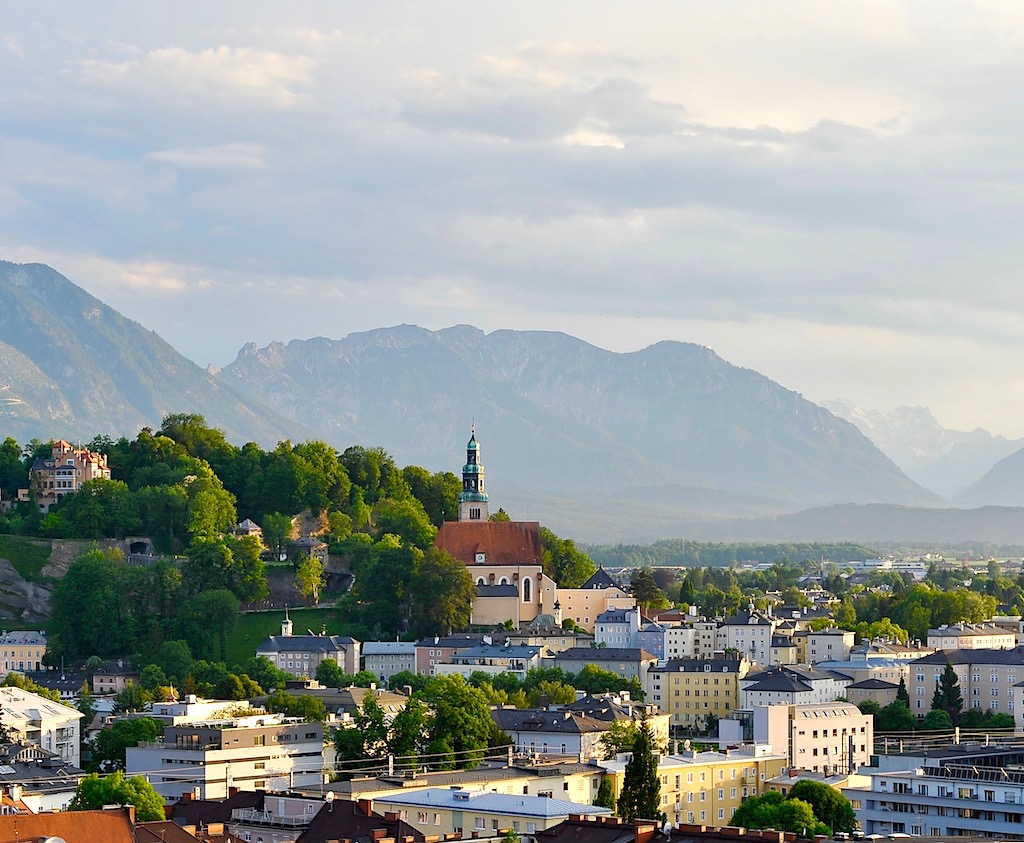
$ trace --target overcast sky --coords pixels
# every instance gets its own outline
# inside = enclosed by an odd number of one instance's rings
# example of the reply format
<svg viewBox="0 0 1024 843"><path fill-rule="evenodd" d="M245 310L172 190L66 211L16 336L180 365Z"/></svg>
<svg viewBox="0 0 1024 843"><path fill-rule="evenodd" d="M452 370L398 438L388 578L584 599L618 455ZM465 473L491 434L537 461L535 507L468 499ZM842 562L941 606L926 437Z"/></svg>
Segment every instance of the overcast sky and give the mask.
<svg viewBox="0 0 1024 843"><path fill-rule="evenodd" d="M95 4L7 0L0 38L0 259L46 262L114 308L157 332L198 364L227 365L243 344L350 333L398 323L560 330L621 352L666 339L700 343L817 401L843 397L870 409L926 404L946 426L1024 436L1024 3L977 0L619 2L199 3L186 0Z"/></svg>

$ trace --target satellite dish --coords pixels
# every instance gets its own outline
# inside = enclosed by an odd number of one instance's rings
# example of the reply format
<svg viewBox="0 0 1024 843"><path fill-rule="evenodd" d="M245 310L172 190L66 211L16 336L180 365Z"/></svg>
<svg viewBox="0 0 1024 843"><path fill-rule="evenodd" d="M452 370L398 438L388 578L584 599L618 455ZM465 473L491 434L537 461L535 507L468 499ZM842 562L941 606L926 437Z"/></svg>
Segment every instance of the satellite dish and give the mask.
<svg viewBox="0 0 1024 843"><path fill-rule="evenodd" d="M51 836L43 839L40 843L66 843L63 837L55 836Z"/></svg>

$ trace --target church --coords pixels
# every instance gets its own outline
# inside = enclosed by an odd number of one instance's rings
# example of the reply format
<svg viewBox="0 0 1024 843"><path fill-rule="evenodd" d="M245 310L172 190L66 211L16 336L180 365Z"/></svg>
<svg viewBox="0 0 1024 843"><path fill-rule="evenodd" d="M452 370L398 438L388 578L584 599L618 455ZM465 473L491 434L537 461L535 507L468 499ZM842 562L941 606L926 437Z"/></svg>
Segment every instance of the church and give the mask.
<svg viewBox="0 0 1024 843"><path fill-rule="evenodd" d="M474 424L466 451L466 461L462 471L462 490L459 497L459 521L443 523L434 544L468 566L475 584L476 594L471 622L475 625L499 625L510 620L518 627L524 624L543 622L556 625L561 623L556 584L543 573L539 522L490 521L484 467Z"/></svg>

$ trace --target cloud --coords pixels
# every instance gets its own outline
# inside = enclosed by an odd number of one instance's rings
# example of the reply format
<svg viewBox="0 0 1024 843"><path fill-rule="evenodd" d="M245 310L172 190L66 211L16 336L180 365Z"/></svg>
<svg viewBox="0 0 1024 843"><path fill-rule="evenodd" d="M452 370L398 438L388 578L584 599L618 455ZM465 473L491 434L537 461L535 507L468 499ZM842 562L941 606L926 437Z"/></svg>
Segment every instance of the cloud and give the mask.
<svg viewBox="0 0 1024 843"><path fill-rule="evenodd" d="M183 147L156 151L146 154L145 159L158 163L163 163L187 170L223 170L227 169L250 170L261 170L267 167L264 148L258 144L236 143L205 147Z"/></svg>
<svg viewBox="0 0 1024 843"><path fill-rule="evenodd" d="M137 96L158 95L169 105L185 106L199 102L233 102L239 99L259 102L274 108L289 108L308 98L302 90L310 81L312 61L305 56L290 56L279 52L221 45L198 51L190 51L180 47L167 47L148 51L138 58L117 61L86 59L81 62L80 77L85 84L115 92Z"/></svg>

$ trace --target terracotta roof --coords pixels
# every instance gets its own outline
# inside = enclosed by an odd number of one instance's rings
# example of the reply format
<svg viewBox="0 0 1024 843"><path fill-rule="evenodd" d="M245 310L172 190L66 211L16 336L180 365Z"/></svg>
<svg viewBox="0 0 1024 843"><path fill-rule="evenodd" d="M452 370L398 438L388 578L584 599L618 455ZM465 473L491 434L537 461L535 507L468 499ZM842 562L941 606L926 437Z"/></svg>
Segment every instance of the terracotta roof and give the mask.
<svg viewBox="0 0 1024 843"><path fill-rule="evenodd" d="M135 843L136 839L133 830L134 808L119 807L105 810L9 815L0 816L0 843L25 843L50 837L61 837L69 841L87 840L91 843Z"/></svg>
<svg viewBox="0 0 1024 843"><path fill-rule="evenodd" d="M476 553L486 553L486 565L540 565L542 561L542 549L538 522L488 522L443 522L434 544L451 554L454 558L468 565L476 565Z"/></svg>

